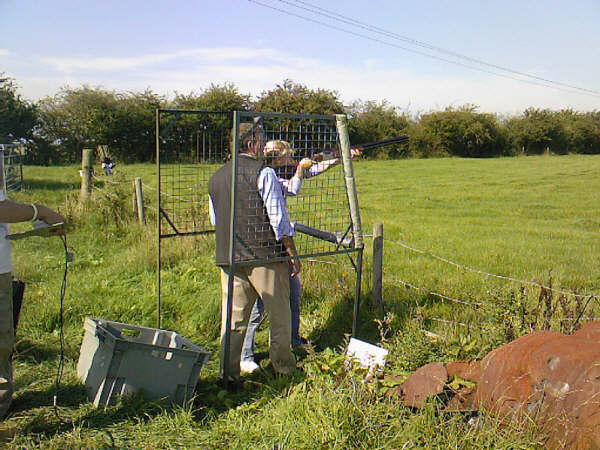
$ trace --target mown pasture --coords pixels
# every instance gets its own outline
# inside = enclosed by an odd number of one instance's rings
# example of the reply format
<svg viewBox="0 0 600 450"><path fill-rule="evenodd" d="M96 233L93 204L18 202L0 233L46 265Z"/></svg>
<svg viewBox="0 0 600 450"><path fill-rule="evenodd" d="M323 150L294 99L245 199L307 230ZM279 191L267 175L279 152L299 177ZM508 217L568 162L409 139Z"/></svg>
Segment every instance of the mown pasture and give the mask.
<svg viewBox="0 0 600 450"><path fill-rule="evenodd" d="M16 200L54 205L76 225L68 240L76 259L70 266L65 306L66 364L57 403L62 423L52 408L59 354L59 294L64 258L60 240L34 238L13 244L15 275L28 283L14 359L16 383L15 406L10 418L0 426L3 444L14 447L74 448L111 446L109 431L116 447L151 448L191 447L318 448L536 448L544 438L532 428L501 427L495 420L442 412L442 399L432 400L422 411L413 411L383 395L390 386L381 380L364 384L360 371L346 372L341 352L351 327L353 276L346 258L304 262L302 331L315 345L315 353L300 356L301 371L290 377L276 378L269 368L247 380L245 393L229 394L217 387L220 285L218 272L213 264L213 238L172 239L165 246L163 325L214 352L209 364L202 370L196 402L188 408L170 407L133 397L105 410L93 408L75 374L84 317L91 316L150 326L156 325L155 226L139 227L132 213L131 179L140 175L145 183L151 221L156 170L153 165L118 166L111 183L97 181L92 201L82 208L77 201L79 177L77 167L25 167L26 189L13 195ZM600 293L600 193L600 157L572 155L479 159L437 159L358 161L356 169L364 231L369 234L374 221L385 223L384 308L370 306L371 239L367 243L359 337L391 350L385 373L403 375L428 362L480 357L499 345L536 327L567 331L586 317L600 316L599 302L557 293L542 295L532 281L582 295ZM510 276L519 282L489 276L433 258L432 254L487 273ZM267 358L268 327L264 325L258 339L259 357ZM400 242L429 253L420 253L403 247Z"/></svg>

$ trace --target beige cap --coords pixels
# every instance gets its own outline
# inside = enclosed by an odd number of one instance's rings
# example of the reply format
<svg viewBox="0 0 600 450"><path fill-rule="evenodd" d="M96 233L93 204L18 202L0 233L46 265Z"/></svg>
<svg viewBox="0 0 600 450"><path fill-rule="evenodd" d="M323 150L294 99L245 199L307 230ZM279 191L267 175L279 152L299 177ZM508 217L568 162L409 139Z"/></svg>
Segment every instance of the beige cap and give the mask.
<svg viewBox="0 0 600 450"><path fill-rule="evenodd" d="M264 153L265 157L278 157L293 156L294 150L287 141L279 140L272 140L267 142L264 148Z"/></svg>

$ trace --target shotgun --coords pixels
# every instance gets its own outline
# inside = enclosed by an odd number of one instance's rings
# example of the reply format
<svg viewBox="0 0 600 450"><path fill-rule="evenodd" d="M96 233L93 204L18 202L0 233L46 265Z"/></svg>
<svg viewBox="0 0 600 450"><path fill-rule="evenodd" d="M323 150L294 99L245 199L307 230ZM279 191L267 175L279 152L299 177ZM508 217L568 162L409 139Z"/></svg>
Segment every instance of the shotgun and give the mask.
<svg viewBox="0 0 600 450"><path fill-rule="evenodd" d="M403 144L409 141L409 136L400 136L396 137L382 140L368 143L360 144L351 147L351 150L358 150L362 152L364 151L396 144ZM319 153L313 154L311 158L314 162L320 162L324 159L329 159L339 157L339 149L335 149L333 150L326 151Z"/></svg>

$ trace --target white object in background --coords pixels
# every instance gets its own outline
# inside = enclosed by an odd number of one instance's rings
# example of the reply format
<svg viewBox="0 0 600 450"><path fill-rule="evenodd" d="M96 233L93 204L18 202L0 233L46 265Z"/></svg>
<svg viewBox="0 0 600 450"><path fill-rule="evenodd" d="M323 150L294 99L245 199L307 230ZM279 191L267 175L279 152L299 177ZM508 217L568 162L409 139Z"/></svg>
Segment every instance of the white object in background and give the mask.
<svg viewBox="0 0 600 450"><path fill-rule="evenodd" d="M347 357L357 361L361 367L369 369L376 369L381 370L385 364L388 350L351 337L346 353Z"/></svg>

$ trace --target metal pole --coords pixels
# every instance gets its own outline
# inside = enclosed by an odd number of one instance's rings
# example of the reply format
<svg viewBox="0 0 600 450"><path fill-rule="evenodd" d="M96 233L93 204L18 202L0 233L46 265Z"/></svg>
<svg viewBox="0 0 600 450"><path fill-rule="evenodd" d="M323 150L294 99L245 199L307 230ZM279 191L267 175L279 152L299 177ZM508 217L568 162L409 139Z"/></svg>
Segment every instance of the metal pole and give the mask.
<svg viewBox="0 0 600 450"><path fill-rule="evenodd" d="M23 187L24 178L23 177L23 158L22 154L19 158L20 174L20 182L19 189L20 191Z"/></svg>
<svg viewBox="0 0 600 450"><path fill-rule="evenodd" d="M345 177L345 181L349 204L350 211L356 248L364 248L362 231L362 227L355 180L350 149L350 143L348 133L346 116L339 113L336 117L337 130L340 141L343 166Z"/></svg>
<svg viewBox="0 0 600 450"><path fill-rule="evenodd" d="M5 147L4 145L0 145L0 170L1 184L3 191L5 195L7 194L6 183L6 178L4 161L5 157L4 150L5 152Z"/></svg>
<svg viewBox="0 0 600 450"><path fill-rule="evenodd" d="M238 154L237 150L239 146L238 138L239 122L239 112L233 111L233 130L234 130L231 150L232 164L231 197L229 232L229 253L228 257L229 265L226 313L226 318L224 339L221 358L221 371L223 375L224 386L227 387L229 380L229 368L228 364L230 357L230 335L233 298L234 274L235 268L234 247L235 225L235 217L236 195L237 179L236 175L237 169L237 160Z"/></svg>
<svg viewBox="0 0 600 450"><path fill-rule="evenodd" d="M362 227L355 180L350 149L350 144L347 126L347 121L346 116L341 113L336 116L336 123L341 149L346 188L355 243L355 248L361 249L358 253L356 268L357 277L355 293L356 294L353 315L352 336L356 336L360 302L362 275L362 265L364 245L362 231Z"/></svg>
<svg viewBox="0 0 600 450"><path fill-rule="evenodd" d="M355 300L353 314L352 337L356 337L357 333L358 325L358 319L360 304L361 288L362 276L363 254L363 248L358 253L357 261L356 266L356 271L357 277L355 291Z"/></svg>
<svg viewBox="0 0 600 450"><path fill-rule="evenodd" d="M156 224L157 246L157 328L161 329L161 305L162 307L161 298L161 194L161 177L160 154L160 113L158 109L156 109L155 116L155 127L156 149L157 179L157 211Z"/></svg>
<svg viewBox="0 0 600 450"><path fill-rule="evenodd" d="M382 296L382 278L383 256L383 248L384 244L383 237L383 223L376 222L373 226L373 265L371 298L374 305L381 306L383 301Z"/></svg>

